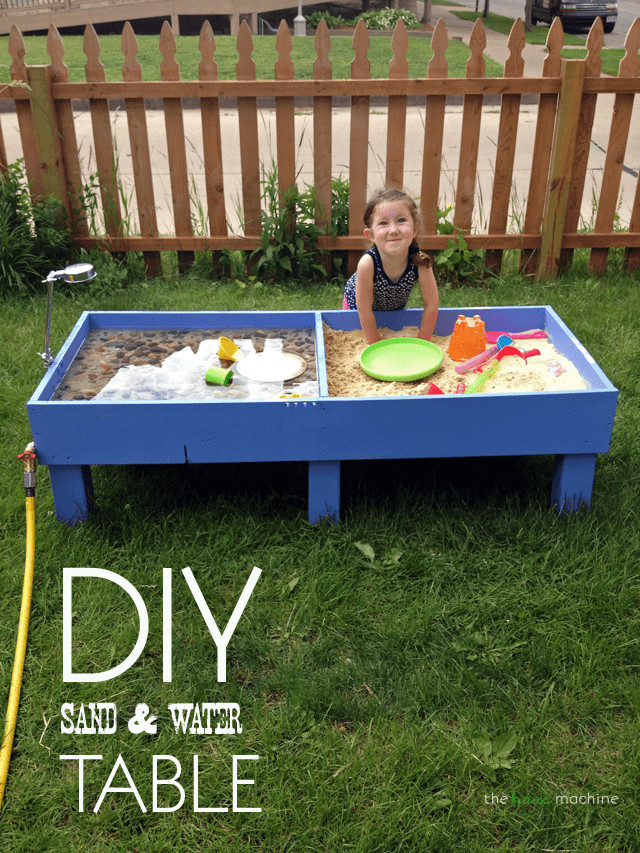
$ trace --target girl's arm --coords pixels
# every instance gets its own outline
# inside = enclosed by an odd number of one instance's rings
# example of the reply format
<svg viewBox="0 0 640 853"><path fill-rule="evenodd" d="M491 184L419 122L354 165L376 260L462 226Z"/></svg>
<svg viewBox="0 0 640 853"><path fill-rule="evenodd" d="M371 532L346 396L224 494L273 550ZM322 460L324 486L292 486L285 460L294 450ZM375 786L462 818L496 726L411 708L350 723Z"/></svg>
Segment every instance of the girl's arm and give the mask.
<svg viewBox="0 0 640 853"><path fill-rule="evenodd" d="M374 284L373 280L374 268L373 259L368 255L364 255L358 263L356 274L356 285L355 289L356 303L362 329L368 344L372 344L381 339L379 334L375 317L372 309Z"/></svg>
<svg viewBox="0 0 640 853"><path fill-rule="evenodd" d="M439 307L439 296L436 282L432 267L418 266L419 276L419 286L424 306L421 325L418 333L418 337L425 340L430 340L433 334L437 318Z"/></svg>

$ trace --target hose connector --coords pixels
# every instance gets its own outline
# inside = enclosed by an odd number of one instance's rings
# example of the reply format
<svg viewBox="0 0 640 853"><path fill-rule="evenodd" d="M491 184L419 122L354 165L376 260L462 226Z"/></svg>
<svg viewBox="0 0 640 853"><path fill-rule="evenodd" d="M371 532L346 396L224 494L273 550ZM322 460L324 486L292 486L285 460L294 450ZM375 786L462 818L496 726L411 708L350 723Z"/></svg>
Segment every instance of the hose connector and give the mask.
<svg viewBox="0 0 640 853"><path fill-rule="evenodd" d="M35 496L36 480L36 474L37 456L35 450L35 446L33 442L29 442L23 453L19 454L17 458L23 462L24 472L24 486L27 498Z"/></svg>

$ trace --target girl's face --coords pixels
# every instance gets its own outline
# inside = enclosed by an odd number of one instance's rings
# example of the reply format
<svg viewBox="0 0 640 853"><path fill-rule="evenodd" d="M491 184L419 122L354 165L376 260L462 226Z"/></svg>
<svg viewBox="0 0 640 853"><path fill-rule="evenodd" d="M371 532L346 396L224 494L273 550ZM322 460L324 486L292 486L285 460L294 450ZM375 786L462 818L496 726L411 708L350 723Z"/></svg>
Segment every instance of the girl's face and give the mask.
<svg viewBox="0 0 640 853"><path fill-rule="evenodd" d="M374 242L381 253L394 256L408 253L409 248L418 233L408 204L403 201L385 201L379 203L374 209L370 225L364 232L365 236Z"/></svg>

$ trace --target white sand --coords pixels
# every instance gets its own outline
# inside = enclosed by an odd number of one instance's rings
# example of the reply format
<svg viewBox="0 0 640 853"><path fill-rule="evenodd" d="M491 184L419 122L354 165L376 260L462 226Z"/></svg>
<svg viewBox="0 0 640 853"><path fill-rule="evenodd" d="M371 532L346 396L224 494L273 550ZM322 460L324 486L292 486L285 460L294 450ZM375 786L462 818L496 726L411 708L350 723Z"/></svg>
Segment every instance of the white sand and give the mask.
<svg viewBox="0 0 640 853"><path fill-rule="evenodd" d="M449 337L433 336L432 341L443 351L443 362L438 371L423 379L411 382L388 382L375 379L364 373L358 362L366 344L361 330L346 331L332 330L325 323L324 333L329 392L331 396L390 396L427 394L430 381L445 393L455 393L459 382L469 386L479 374L472 372L461 375L455 372L455 367L461 363L448 357ZM572 362L560 354L548 339L518 339L513 344L522 351L538 349L541 354L528 358L526 362L517 356L507 356L502 359L496 375L488 381L481 393L536 392L586 389L587 385ZM418 331L417 327L405 327L399 331L380 329L382 338L401 337L415 337Z"/></svg>

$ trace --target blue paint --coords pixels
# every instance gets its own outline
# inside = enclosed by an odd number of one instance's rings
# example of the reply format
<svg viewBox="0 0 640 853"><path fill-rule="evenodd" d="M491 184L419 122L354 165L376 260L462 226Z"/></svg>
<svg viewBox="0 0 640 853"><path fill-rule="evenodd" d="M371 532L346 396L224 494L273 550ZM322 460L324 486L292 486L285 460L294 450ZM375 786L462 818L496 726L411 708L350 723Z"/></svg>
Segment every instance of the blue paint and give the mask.
<svg viewBox="0 0 640 853"><path fill-rule="evenodd" d="M596 456L609 450L618 392L579 341L549 306L473 307L440 310L435 334L450 335L458 314L480 314L488 330L520 331L543 327L558 350L575 364L590 387L586 390L536 393L350 398L329 397L322 326L345 330L359 328L358 312L84 312L27 405L39 463L49 465L57 518L71 524L88 517L93 502L90 465L98 465L279 461L309 461L309 517L312 523L325 516L338 520L340 495L340 460L355 459L432 458L553 454L557 456L550 501L560 512L571 512L590 504ZM296 401L199 400L149 401L51 401L52 396L90 330L98 328L120 329L279 328L315 330L319 397ZM377 324L397 330L406 325L419 325L420 309L378 313Z"/></svg>

